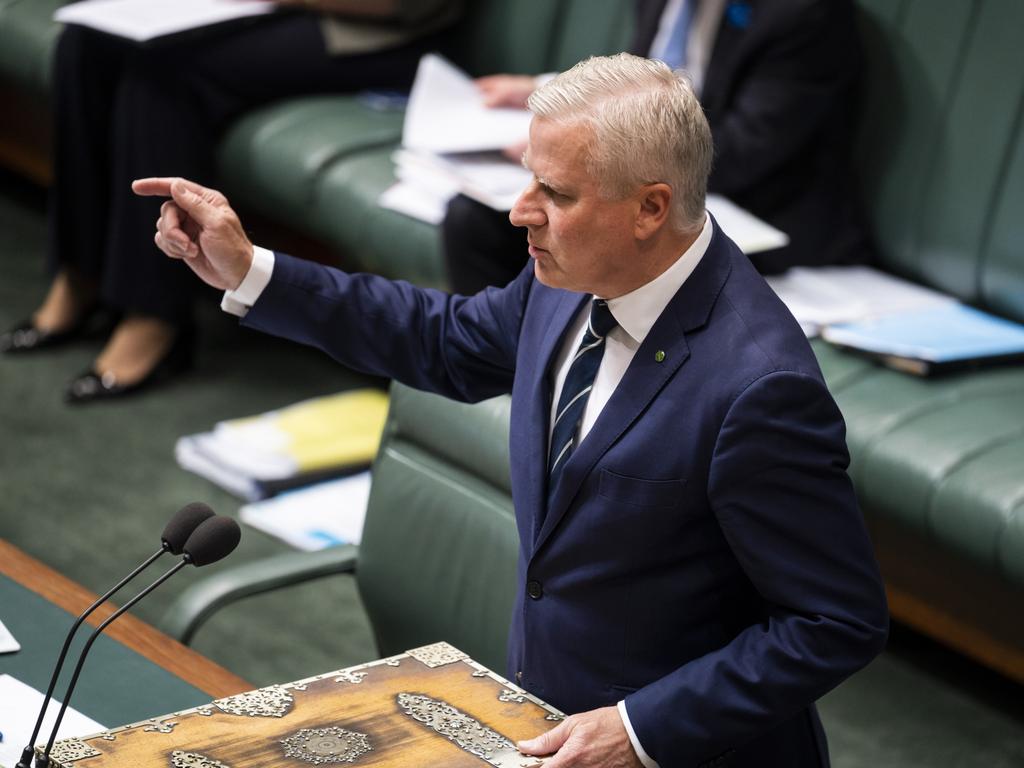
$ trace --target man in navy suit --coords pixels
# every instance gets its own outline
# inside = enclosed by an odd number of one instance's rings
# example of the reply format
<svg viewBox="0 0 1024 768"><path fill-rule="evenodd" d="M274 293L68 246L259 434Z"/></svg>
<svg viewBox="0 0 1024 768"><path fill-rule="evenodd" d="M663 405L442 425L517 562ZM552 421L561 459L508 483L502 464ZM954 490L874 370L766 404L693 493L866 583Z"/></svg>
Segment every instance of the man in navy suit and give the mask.
<svg viewBox="0 0 1024 768"><path fill-rule="evenodd" d="M798 325L745 258L703 209L711 157L710 131L693 91L664 64L624 55L585 61L536 92L526 163L535 176L510 215L528 234L531 263L509 286L465 297L337 270L252 247L223 195L178 178L136 181L136 192L172 196L162 207L155 242L225 294L224 305L248 326L317 346L348 365L466 401L511 392L511 476L521 545L518 594L510 631L509 674L524 687L572 715L551 731L518 746L531 755L553 754L546 767L735 765L780 768L828 766L828 752L813 701L872 659L884 644L888 625L884 592L849 479L842 419Z"/></svg>

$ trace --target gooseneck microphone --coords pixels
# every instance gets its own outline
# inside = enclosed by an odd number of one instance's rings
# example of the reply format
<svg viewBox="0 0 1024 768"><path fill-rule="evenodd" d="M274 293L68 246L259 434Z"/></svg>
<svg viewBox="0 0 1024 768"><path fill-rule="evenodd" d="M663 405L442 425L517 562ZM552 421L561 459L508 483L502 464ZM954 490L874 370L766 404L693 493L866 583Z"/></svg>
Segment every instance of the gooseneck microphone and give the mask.
<svg viewBox="0 0 1024 768"><path fill-rule="evenodd" d="M85 619L110 598L165 553L180 555L189 538L202 522L214 517L214 513L210 507L200 502L195 502L187 505L173 515L165 527L161 537L161 548L147 559L121 581L99 598L78 617L68 633L54 670L30 739L15 768L31 768L35 743L60 672L74 635Z"/></svg>
<svg viewBox="0 0 1024 768"><path fill-rule="evenodd" d="M36 768L48 768L52 749L61 723L87 656L94 642L107 626L176 573L187 565L203 566L218 561L232 552L240 541L241 532L238 525L233 519L216 515L199 523L182 547L183 559L120 607L97 627L85 643L66 691L43 755L36 758Z"/></svg>

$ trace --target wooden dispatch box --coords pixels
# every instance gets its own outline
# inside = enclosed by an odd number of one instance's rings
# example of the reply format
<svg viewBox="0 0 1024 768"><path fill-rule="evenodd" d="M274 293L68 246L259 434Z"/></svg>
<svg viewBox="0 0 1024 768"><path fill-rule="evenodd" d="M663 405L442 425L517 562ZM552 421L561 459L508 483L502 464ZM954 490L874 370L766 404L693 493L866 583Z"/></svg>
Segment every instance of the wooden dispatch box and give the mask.
<svg viewBox="0 0 1024 768"><path fill-rule="evenodd" d="M447 643L437 643L381 660L287 684L273 686L217 700L210 704L128 725L88 737L57 741L50 756L54 768L283 768L335 764L383 768L481 768L485 763L500 768L532 768L543 765L543 760L520 754L513 742L541 734L563 719L563 714L478 663Z"/></svg>

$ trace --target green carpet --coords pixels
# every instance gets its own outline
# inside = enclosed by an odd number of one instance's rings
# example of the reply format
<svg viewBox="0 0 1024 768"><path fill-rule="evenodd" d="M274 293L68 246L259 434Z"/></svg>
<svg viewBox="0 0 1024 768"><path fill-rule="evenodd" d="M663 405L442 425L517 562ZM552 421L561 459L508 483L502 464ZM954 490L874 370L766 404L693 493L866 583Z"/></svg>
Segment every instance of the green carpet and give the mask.
<svg viewBox="0 0 1024 768"><path fill-rule="evenodd" d="M0 536L96 591L101 591L158 546L158 534L169 515L188 501L204 500L221 513L237 514L238 500L176 467L172 446L179 435L207 429L217 420L259 412L304 398L368 383L315 352L239 329L234 320L217 311L217 296L211 293L201 313L201 344L197 371L165 388L128 401L71 409L61 402L63 383L88 365L100 342L18 359L0 359ZM888 650L872 664L820 702L836 768L1018 768L1024 764L1024 697L1020 688L904 629L895 628ZM222 612L200 631L194 647L257 685L297 679L374 658L373 643L350 580L337 578L270 596L250 599ZM45 220L40 193L0 176L0 325L7 327L27 315L41 298L47 282L43 266ZM166 584L135 612L144 619L156 621L171 598L199 573L192 572ZM283 546L252 530L245 530L235 562L284 550Z"/></svg>

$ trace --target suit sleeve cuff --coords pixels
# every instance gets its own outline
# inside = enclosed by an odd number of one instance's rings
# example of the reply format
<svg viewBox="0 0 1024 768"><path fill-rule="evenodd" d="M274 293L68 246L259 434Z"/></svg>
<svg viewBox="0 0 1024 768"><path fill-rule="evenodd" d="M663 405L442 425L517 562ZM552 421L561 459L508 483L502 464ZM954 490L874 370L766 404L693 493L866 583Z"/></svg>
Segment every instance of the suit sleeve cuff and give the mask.
<svg viewBox="0 0 1024 768"><path fill-rule="evenodd" d="M639 760L645 768L659 768L658 763L653 760L646 752L640 742L632 726L624 700L620 700L617 705L618 710L624 726L633 748Z"/></svg>
<svg viewBox="0 0 1024 768"><path fill-rule="evenodd" d="M226 312L243 318L256 302L270 281L273 271L275 261L274 252L258 246L253 247L253 261L247 274L236 289L225 291L221 304L221 309Z"/></svg>

